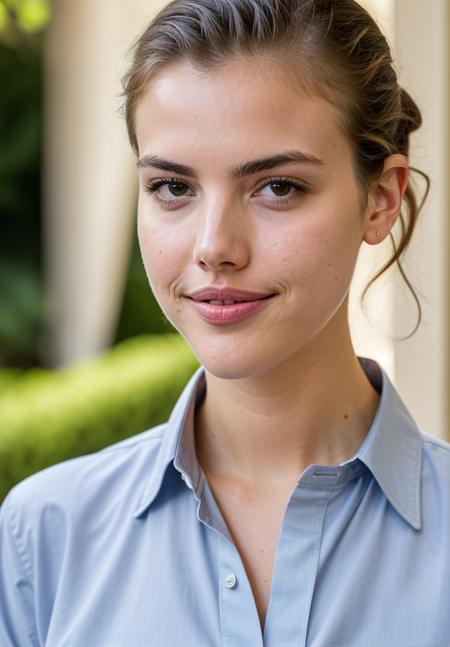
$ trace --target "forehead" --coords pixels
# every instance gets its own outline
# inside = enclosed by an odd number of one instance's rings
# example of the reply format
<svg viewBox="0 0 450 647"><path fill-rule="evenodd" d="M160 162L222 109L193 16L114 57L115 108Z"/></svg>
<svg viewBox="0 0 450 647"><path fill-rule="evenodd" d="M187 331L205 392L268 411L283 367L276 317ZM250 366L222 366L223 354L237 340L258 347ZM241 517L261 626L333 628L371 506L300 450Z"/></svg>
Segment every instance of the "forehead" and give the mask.
<svg viewBox="0 0 450 647"><path fill-rule="evenodd" d="M136 111L136 133L140 154L160 148L178 150L221 152L241 150L257 154L268 151L297 148L331 162L350 155L350 147L338 124L338 109L323 98L304 89L293 74L265 61L239 59L208 72L200 72L188 61L180 62L161 71L149 84L138 103Z"/></svg>

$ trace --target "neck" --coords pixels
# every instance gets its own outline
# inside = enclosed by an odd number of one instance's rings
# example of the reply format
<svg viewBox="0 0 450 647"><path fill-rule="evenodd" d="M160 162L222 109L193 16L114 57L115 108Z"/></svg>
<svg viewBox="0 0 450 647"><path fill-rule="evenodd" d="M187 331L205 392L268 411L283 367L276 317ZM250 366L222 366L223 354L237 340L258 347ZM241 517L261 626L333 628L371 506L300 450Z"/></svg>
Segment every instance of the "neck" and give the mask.
<svg viewBox="0 0 450 647"><path fill-rule="evenodd" d="M311 464L336 465L348 459L357 451L367 434L379 404L380 397L369 381L354 352L348 335L347 343L338 345L339 351L318 355L316 350L309 352L305 349L268 373L250 378L224 380L206 372L207 389L205 399L195 413L195 437L197 458L207 476L232 479L250 489L284 487L298 479L303 471Z"/></svg>

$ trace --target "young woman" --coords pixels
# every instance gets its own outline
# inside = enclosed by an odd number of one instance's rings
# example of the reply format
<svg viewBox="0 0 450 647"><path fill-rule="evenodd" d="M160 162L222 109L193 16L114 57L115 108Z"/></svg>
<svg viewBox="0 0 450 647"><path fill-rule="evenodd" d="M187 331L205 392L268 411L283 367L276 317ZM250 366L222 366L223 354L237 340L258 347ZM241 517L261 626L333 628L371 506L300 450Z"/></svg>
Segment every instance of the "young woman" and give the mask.
<svg viewBox="0 0 450 647"><path fill-rule="evenodd" d="M377 245L389 236L400 217L403 235L390 264L398 261L412 234L419 209L409 178L409 133L421 125L420 111L408 93L399 86L386 40L368 13L353 0L174 0L159 13L137 41L132 65L124 80L126 122L140 173L138 233L148 279L162 310L195 352L201 364L183 391L167 422L95 454L70 460L33 475L12 489L1 508L0 645L5 646L98 647L446 647L450 646L450 445L420 431L382 367L375 360L355 355L347 317L349 287L361 244Z"/></svg>

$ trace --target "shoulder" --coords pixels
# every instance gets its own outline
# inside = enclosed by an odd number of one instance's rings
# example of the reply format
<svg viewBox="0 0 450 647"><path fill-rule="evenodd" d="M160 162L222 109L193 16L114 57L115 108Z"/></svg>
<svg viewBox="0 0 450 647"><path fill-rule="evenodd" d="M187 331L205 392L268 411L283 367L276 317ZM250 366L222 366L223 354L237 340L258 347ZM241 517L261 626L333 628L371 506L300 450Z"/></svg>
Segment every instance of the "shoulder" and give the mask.
<svg viewBox="0 0 450 647"><path fill-rule="evenodd" d="M434 516L441 519L442 522L447 524L447 527L450 532L450 444L444 440L421 431L422 443L423 450L422 455L422 469L421 471L423 491L422 496L425 514L427 507L430 511L434 511Z"/></svg>
<svg viewBox="0 0 450 647"><path fill-rule="evenodd" d="M450 443L440 438L431 435L421 430L420 434L422 439L424 458L432 465L438 470L443 470L447 477L450 478Z"/></svg>
<svg viewBox="0 0 450 647"><path fill-rule="evenodd" d="M96 452L60 462L35 473L16 484L7 494L4 503L17 517L17 523L21 527L20 516L25 514L27 527L37 524L46 513L59 514L65 516L69 514L74 519L83 514L89 506L97 508L107 505L115 499L116 503L126 498L131 506L136 502L156 463L159 448L166 426L166 422L141 433L116 443Z"/></svg>
<svg viewBox="0 0 450 647"><path fill-rule="evenodd" d="M37 472L15 485L8 493L0 507L0 567L4 572L4 577L0 577L0 644L9 618L13 617L18 638L13 644L25 644L36 631L36 622L47 626L64 573L77 573L83 563L99 564L105 545L111 546L124 529L130 529L133 512L157 463L161 443L167 422L93 453L64 461ZM39 600L39 608L34 606L35 600Z"/></svg>

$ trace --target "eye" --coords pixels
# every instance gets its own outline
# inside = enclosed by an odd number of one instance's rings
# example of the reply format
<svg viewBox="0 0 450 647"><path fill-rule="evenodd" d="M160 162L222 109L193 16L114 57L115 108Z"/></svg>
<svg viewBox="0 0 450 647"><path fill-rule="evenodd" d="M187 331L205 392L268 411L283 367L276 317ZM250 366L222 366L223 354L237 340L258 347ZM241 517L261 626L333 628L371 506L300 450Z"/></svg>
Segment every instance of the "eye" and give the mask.
<svg viewBox="0 0 450 647"><path fill-rule="evenodd" d="M267 197L277 206L282 206L288 204L300 196L309 192L307 185L284 177L277 178L271 178L260 187L259 192L267 187L276 195L272 196L266 194L260 193L263 197Z"/></svg>
<svg viewBox="0 0 450 647"><path fill-rule="evenodd" d="M183 182L175 178L157 178L145 184L145 191L149 193L157 204L165 206L166 208L170 208L173 204L177 204L178 202L177 198L183 198L185 195L185 191L190 188ZM167 189L164 193L162 191L163 187Z"/></svg>
<svg viewBox="0 0 450 647"><path fill-rule="evenodd" d="M269 201L270 206L286 206L300 196L308 193L309 189L307 185L284 177L269 178L260 188L256 194L261 196ZM156 204L161 205L168 209L177 205L187 196L186 192L189 188L187 184L176 178L156 178L145 185L146 192L150 194L154 200ZM271 196L260 192L267 187L270 187L270 189L275 195Z"/></svg>

